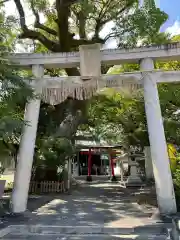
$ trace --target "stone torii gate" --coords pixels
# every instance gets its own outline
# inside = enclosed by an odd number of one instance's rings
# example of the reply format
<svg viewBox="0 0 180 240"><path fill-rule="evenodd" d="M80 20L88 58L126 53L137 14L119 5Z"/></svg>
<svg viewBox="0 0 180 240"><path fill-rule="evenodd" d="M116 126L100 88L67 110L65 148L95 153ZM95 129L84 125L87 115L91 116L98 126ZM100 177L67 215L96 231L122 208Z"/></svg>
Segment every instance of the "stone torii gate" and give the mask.
<svg viewBox="0 0 180 240"><path fill-rule="evenodd" d="M161 60L165 61L172 60L180 60L180 43L175 43L167 45L143 47L143 48L107 50L100 51L100 44L81 46L79 52L74 53L26 54L15 54L10 57L10 60L21 67L32 67L32 72L37 81L33 81L33 86L36 93L41 94L41 99L32 99L27 103L25 111L25 120L31 122L24 127L21 139L17 167L15 177L14 190L12 196L12 209L14 213L21 213L25 211L27 206L28 192L32 166L38 121L41 100L51 104L58 104L63 101L70 95L79 99L89 98L98 90L105 87L127 88L132 91L142 87L144 91L145 108L147 119L149 136L157 196L159 208L161 213L176 213L176 205L167 149L157 87L157 83L168 82L175 82L180 81L180 71L171 71L167 72L154 70L154 60ZM141 71L116 75L101 75L101 63L110 64L133 63L140 63ZM80 67L81 76L52 78L48 77L43 77L44 72L44 68L51 68L55 67L64 68Z"/></svg>

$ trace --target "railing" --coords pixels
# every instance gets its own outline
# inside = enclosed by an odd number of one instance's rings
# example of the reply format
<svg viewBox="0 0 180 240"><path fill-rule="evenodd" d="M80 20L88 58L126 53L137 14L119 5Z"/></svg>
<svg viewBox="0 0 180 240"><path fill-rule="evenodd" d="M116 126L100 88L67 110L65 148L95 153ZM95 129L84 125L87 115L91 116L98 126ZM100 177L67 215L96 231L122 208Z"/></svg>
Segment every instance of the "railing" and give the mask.
<svg viewBox="0 0 180 240"><path fill-rule="evenodd" d="M30 183L29 192L32 193L59 193L64 192L66 191L65 182L63 181L64 182L51 181L47 181L37 182L33 181L31 182Z"/></svg>

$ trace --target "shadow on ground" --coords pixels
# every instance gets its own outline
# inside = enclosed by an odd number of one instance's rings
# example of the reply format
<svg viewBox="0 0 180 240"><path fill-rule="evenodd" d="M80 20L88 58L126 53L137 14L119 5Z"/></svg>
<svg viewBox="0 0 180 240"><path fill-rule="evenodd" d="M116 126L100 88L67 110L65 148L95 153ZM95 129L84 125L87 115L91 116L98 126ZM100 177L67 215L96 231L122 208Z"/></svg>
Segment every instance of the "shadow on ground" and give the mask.
<svg viewBox="0 0 180 240"><path fill-rule="evenodd" d="M128 227L128 226L132 227L144 225L144 224L149 222L154 210L154 209L143 208L135 202L135 200L129 191L119 186L118 183L114 184L108 183L94 183L90 184L85 184L76 190L74 190L69 194L57 195L50 198L48 203L34 211L34 207L32 210L33 212L30 221L29 219L29 224L60 225L59 226L103 226L122 227L120 226Z"/></svg>
<svg viewBox="0 0 180 240"><path fill-rule="evenodd" d="M125 239L124 235L129 235L131 239L141 240L143 234L163 234L167 234L162 227L156 226L152 226L153 221L151 217L155 209L152 207L149 208L140 206L136 201L137 199L136 194L146 194L146 191L142 190L131 190L121 187L118 183L114 183L97 181L89 184L82 183L80 187L73 189L71 193L66 193L57 195L41 196L34 196L30 198L28 204L29 212L22 217L20 216L16 216L10 220L6 218L6 225L16 225L22 224L26 229L27 225L29 233L28 239L39 240L53 239L74 240L87 240L106 239L108 240ZM4 239L27 239L27 234L16 235L12 230ZM83 227L86 227L85 233ZM17 226L13 227L17 230Z"/></svg>

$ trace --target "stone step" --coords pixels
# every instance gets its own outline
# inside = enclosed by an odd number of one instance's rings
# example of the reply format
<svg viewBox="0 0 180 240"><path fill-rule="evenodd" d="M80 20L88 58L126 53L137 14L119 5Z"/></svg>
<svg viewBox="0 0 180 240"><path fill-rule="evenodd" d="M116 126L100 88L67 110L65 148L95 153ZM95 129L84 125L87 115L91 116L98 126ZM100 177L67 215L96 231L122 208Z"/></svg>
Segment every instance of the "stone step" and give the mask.
<svg viewBox="0 0 180 240"><path fill-rule="evenodd" d="M97 235L99 234L93 235L70 235L72 236L64 235L59 236L51 235L33 235L29 236L25 235L18 235L8 234L7 236L3 237L3 239L10 240L23 240L27 239L30 240L168 240L167 236L163 235L162 236L144 235L108 235Z"/></svg>
<svg viewBox="0 0 180 240"><path fill-rule="evenodd" d="M7 239L45 239L70 239L68 240L75 239L99 239L108 239L106 240L115 239L140 239L144 240L148 239L159 240L165 240L168 236L168 232L164 224L153 224L151 225L142 227L132 228L119 228L100 226L61 226L39 225L12 225L0 231L0 238Z"/></svg>

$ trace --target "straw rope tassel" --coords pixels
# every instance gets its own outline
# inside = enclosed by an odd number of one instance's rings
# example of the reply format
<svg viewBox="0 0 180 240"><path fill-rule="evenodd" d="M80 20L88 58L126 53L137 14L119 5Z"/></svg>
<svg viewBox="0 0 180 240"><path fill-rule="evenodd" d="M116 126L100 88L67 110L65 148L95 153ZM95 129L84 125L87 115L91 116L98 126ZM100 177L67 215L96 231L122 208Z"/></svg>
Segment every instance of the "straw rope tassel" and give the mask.
<svg viewBox="0 0 180 240"><path fill-rule="evenodd" d="M57 80L53 85L52 81L50 86L43 87L42 94L42 101L43 101L52 105L56 105L66 100L68 96L70 96L79 100L89 99L90 98L96 94L97 90L99 90L106 87L107 88L115 88L117 87L123 90L123 88L131 92L135 91L142 87L141 82L143 78L141 79L139 84L134 83L131 81L127 80L123 80L116 78L112 80L109 79L103 80L101 76L99 77L93 77L92 76L90 80L83 81L83 76L82 78L82 82L79 83L71 81L64 80L59 82L59 87L57 87ZM148 74L147 72L143 74Z"/></svg>

